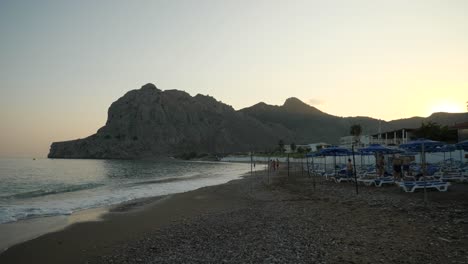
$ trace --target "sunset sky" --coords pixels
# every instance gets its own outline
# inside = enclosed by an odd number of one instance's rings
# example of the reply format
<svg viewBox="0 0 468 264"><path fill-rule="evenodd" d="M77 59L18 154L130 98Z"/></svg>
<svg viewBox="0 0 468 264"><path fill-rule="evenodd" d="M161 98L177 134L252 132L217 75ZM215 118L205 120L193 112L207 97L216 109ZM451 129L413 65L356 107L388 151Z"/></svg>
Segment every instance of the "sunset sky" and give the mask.
<svg viewBox="0 0 468 264"><path fill-rule="evenodd" d="M47 155L51 142L87 137L105 124L108 106L127 92L150 82L162 89L180 89L192 94L208 94L238 110L261 101L280 106L286 98L294 96L330 114L341 116L368 116L386 120L429 115L433 112L465 112L468 98L468 1L463 0L313 1L234 0L144 1L45 1L1 0L0 8L0 156L42 157Z"/></svg>

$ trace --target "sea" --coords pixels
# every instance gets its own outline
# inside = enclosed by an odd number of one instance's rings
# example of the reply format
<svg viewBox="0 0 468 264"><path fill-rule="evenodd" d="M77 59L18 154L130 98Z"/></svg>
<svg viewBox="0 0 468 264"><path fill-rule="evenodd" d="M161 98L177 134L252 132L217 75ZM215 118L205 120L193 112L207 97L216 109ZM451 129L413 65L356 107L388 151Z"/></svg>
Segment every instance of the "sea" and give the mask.
<svg viewBox="0 0 468 264"><path fill-rule="evenodd" d="M207 186L221 184L238 178L250 170L250 165L246 163L208 162L196 162L172 160L111 160L71 159L41 159L19 158L12 159L0 158L0 224L13 222L25 219L62 215L69 215L81 210L109 206L136 199L185 192Z"/></svg>

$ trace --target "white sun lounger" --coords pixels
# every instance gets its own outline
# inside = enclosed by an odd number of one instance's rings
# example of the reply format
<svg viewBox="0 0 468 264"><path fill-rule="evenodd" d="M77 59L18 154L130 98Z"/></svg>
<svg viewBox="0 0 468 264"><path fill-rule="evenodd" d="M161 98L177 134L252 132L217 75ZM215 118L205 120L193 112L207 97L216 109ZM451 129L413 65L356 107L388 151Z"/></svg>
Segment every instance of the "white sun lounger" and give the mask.
<svg viewBox="0 0 468 264"><path fill-rule="evenodd" d="M445 192L448 190L448 186L450 186L450 182L430 181L403 181L405 182L400 182L398 183L401 188L406 192L413 192L417 190L418 189L425 189L423 188L430 189L435 189L441 192Z"/></svg>
<svg viewBox="0 0 468 264"><path fill-rule="evenodd" d="M382 187L383 184L394 184L395 182L394 178L392 177L380 177L382 178L378 178L374 180L374 183L376 187Z"/></svg>
<svg viewBox="0 0 468 264"><path fill-rule="evenodd" d="M375 184L375 179L367 178L358 178L357 181L357 183L361 183L365 185L366 186L372 186L370 185Z"/></svg>
<svg viewBox="0 0 468 264"><path fill-rule="evenodd" d="M342 175L340 176L334 176L330 178L337 183L346 182L354 181L354 178L352 177L350 177Z"/></svg>
<svg viewBox="0 0 468 264"><path fill-rule="evenodd" d="M448 172L450 173L446 173L438 177L442 181L459 181L461 182L465 180L465 177L459 172Z"/></svg>

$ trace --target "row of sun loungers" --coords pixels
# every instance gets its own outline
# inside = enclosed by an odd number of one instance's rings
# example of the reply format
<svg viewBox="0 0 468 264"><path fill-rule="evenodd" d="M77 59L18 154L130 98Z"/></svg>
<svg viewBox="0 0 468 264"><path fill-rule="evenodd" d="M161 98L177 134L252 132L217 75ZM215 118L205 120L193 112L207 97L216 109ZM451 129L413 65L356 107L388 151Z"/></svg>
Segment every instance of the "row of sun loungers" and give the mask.
<svg viewBox="0 0 468 264"><path fill-rule="evenodd" d="M450 171L449 172L435 173L434 176L427 176L418 180L414 176L406 177L401 181L395 181L393 177L389 176L384 177L380 177L374 172L368 172L358 173L357 183L367 186L372 186L381 187L385 185L391 185L395 184L405 192L414 192L420 189L436 190L442 192L446 192L450 185L450 181L460 181L458 182L468 181L468 172ZM326 180L330 180L337 183L348 182L353 182L355 181L354 177L348 177L345 173L337 171L337 173L333 172L329 172L327 173L323 171L319 172L315 171L312 175L319 176L324 176Z"/></svg>
<svg viewBox="0 0 468 264"><path fill-rule="evenodd" d="M366 186L372 186L381 187L385 185L390 185L397 184L403 191L408 192L414 192L419 189L433 189L442 192L446 192L451 183L447 182L444 182L440 180L437 180L433 177L427 177L427 181L422 180L418 181L414 179L407 181L396 182L393 177L376 177L376 175L366 175L365 177L361 177L357 178L357 182L365 185ZM340 175L328 174L325 179L332 180L337 183L348 182L353 182L354 178L344 175Z"/></svg>
<svg viewBox="0 0 468 264"><path fill-rule="evenodd" d="M445 192L447 191L450 184L449 182L433 181L401 181L403 182L398 182L399 187L400 187L406 192L413 192L417 190L418 189L425 189L423 188L429 189L433 189L437 190L441 192Z"/></svg>
<svg viewBox="0 0 468 264"><path fill-rule="evenodd" d="M442 181L460 181L458 182L468 181L468 172L458 172L454 171L452 172L438 172L434 174L434 178L435 177Z"/></svg>

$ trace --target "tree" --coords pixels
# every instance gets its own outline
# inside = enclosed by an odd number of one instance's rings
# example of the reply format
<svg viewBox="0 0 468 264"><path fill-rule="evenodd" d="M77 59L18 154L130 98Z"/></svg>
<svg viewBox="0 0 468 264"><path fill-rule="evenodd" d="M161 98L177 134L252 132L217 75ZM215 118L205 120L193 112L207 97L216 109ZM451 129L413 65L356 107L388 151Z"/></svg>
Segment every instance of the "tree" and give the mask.
<svg viewBox="0 0 468 264"><path fill-rule="evenodd" d="M446 126L442 126L434 122L428 121L429 122L424 122L422 123L420 128L419 128L414 131L414 135L419 138L423 138L440 141L444 141L455 142L457 138L457 134L456 130L451 130Z"/></svg>
<svg viewBox="0 0 468 264"><path fill-rule="evenodd" d="M285 145L283 140L281 138L278 143L280 152L283 153L284 151L284 145Z"/></svg>
<svg viewBox="0 0 468 264"><path fill-rule="evenodd" d="M353 124L350 128L350 133L353 137L354 135L354 142L359 142L360 140L360 136L362 132L362 128L360 124Z"/></svg>
<svg viewBox="0 0 468 264"><path fill-rule="evenodd" d="M305 149L301 146L300 145L297 149L297 151L300 155L301 154L305 152Z"/></svg>
<svg viewBox="0 0 468 264"><path fill-rule="evenodd" d="M296 144L294 142L290 144L290 148L292 152L295 152L296 148Z"/></svg>

